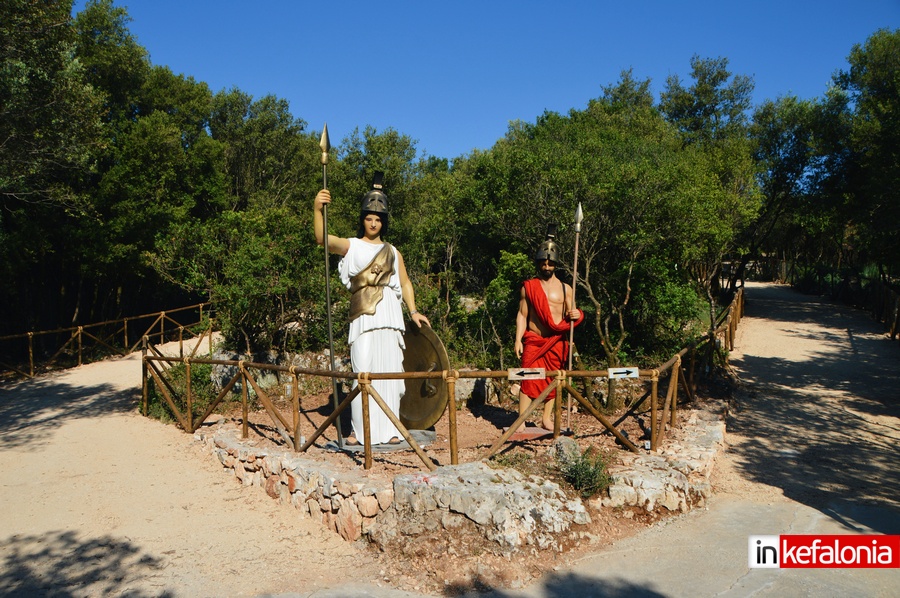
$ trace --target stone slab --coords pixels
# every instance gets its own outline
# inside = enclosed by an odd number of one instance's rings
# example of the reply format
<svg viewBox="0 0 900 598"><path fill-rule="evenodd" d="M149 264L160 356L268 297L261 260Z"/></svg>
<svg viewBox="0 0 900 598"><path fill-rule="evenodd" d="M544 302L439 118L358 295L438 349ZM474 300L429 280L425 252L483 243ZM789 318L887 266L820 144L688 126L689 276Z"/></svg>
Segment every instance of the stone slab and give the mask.
<svg viewBox="0 0 900 598"><path fill-rule="evenodd" d="M436 438L436 432L432 430L409 430L410 434L418 445L423 448L434 442ZM409 450L412 448L405 439L400 438L400 442L395 444L387 443L372 445L372 451L378 453L392 452L402 450ZM325 445L325 449L336 452L343 451L353 453L360 453L364 452L364 445L361 443L357 445L349 445L345 443L343 448L339 447L336 441L328 441Z"/></svg>

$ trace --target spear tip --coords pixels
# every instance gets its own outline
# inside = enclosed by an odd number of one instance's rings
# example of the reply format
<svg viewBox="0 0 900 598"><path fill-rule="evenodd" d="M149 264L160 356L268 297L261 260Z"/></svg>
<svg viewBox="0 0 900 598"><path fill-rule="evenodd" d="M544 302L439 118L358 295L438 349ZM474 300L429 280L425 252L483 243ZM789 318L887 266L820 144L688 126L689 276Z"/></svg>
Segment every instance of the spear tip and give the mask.
<svg viewBox="0 0 900 598"><path fill-rule="evenodd" d="M583 219L582 204L579 202L575 215L575 232L580 232Z"/></svg>
<svg viewBox="0 0 900 598"><path fill-rule="evenodd" d="M328 158L328 153L331 147L327 127L327 123L325 123L322 132L319 145L322 151L321 161L323 165L327 164Z"/></svg>

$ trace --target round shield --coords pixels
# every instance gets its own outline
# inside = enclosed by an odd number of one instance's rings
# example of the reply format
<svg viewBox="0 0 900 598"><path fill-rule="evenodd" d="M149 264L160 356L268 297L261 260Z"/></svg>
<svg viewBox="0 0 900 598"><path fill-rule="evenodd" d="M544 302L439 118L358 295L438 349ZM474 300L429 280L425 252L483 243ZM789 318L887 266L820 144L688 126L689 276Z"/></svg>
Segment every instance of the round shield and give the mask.
<svg viewBox="0 0 900 598"><path fill-rule="evenodd" d="M440 418L446 408L449 398L446 383L441 377L432 379L405 379L405 394L400 402L399 417L404 426L412 430L425 430L434 425ZM413 322L408 322L404 336L405 346L403 365L405 372L439 372L450 369L449 359L442 342L427 324L420 328Z"/></svg>

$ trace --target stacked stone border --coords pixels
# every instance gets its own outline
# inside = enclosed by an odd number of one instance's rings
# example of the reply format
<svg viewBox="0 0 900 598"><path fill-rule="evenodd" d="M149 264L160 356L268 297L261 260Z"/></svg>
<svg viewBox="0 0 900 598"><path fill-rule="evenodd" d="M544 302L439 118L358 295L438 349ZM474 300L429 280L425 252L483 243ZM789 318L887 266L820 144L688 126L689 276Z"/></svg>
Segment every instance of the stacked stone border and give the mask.
<svg viewBox="0 0 900 598"><path fill-rule="evenodd" d="M389 481L351 472L336 473L315 460L290 451L251 446L241 441L236 430L220 425L194 433L196 438L245 486L261 487L272 498L296 507L300 514L314 518L349 542L363 538L384 548L407 540L417 534L445 530L454 534L464 529L473 530L495 545L500 552L511 553L526 547L559 549L559 539L577 526L591 523L590 512L580 499L570 499L556 483L510 469L496 468L482 461L438 468L432 472L400 475ZM657 452L636 454L624 451L618 455L621 462L609 468L613 482L605 495L588 502L590 509L631 507L650 512L686 512L705 503L712 491L710 480L716 455L724 446L726 405L717 401L679 411L680 426L672 429ZM559 441L572 441L561 437L550 449L559 451Z"/></svg>

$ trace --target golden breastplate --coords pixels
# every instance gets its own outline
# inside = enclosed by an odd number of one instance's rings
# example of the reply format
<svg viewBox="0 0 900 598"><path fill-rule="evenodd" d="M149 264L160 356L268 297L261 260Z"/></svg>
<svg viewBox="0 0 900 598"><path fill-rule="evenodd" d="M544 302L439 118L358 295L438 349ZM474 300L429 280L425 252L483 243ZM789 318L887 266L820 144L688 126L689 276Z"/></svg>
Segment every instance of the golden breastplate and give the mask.
<svg viewBox="0 0 900 598"><path fill-rule="evenodd" d="M388 285L394 270L394 253L390 244L384 242L384 247L365 268L350 279L350 289L351 293L349 318L351 322L363 314L371 315L375 313L377 305L382 299L384 287Z"/></svg>

